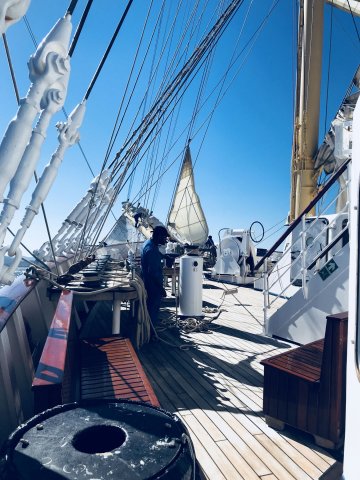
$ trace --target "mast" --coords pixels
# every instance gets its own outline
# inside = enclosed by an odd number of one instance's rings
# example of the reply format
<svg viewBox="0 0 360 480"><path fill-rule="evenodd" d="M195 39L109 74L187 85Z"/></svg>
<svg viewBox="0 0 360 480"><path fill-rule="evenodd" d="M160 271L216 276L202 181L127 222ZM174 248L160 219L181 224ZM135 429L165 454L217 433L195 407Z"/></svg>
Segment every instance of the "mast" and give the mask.
<svg viewBox="0 0 360 480"><path fill-rule="evenodd" d="M300 0L298 44L296 96L295 105L295 116L291 172L291 185L289 222L297 218L314 197L316 190L317 173L314 169L314 157L318 148L321 73L322 57L323 29L324 0Z"/></svg>

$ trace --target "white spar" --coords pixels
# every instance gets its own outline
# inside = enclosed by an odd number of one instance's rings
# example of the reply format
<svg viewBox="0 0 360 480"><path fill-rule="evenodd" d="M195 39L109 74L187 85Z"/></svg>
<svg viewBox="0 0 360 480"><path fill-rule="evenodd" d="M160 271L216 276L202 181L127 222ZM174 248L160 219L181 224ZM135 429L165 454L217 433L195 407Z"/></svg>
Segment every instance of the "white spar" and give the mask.
<svg viewBox="0 0 360 480"><path fill-rule="evenodd" d="M90 187L91 191L90 200L83 204L83 208L79 210L77 215L64 233L61 238L57 236L53 238L53 242L56 255L62 256L66 256L65 253L71 243L72 246L76 242L88 217L87 223L92 226L96 216L98 216L101 211L109 201L108 196L113 189L110 189L108 194L105 191L110 178L106 170L101 176L100 181L96 180L96 185L98 182L98 187L96 188L93 181ZM91 210L89 215L89 209Z"/></svg>
<svg viewBox="0 0 360 480"><path fill-rule="evenodd" d="M0 145L0 201L2 201L5 189L14 175L23 156L26 147L30 140L33 123L41 108L40 104L46 91L50 89L60 78L69 73L70 65L68 54L68 48L72 27L69 14L64 18L60 19L49 33L39 45L34 55L30 57L29 64L29 75L32 83L27 94L26 98L21 100L18 111L16 115L9 124L6 131L3 139Z"/></svg>
<svg viewBox="0 0 360 480"><path fill-rule="evenodd" d="M7 231L7 228L10 224L16 211L20 206L22 197L28 188L35 171L40 155L41 148L45 140L47 131L50 121L54 114L62 108L65 100L69 76L68 72L56 82L45 93L41 103L43 108L37 124L32 133L31 138L14 176L11 181L8 196L4 201L4 205L0 217L0 245L2 245Z"/></svg>
<svg viewBox="0 0 360 480"><path fill-rule="evenodd" d="M92 201L94 201L102 195L105 190L109 180L110 175L107 169L93 179L86 194L74 208L65 220L57 233L52 240L55 250L65 241L66 237L69 237L77 226L81 226L86 217L88 209L89 209ZM41 256L45 254L44 245L46 245L46 250L49 250L49 242L46 242L41 248L39 253Z"/></svg>
<svg viewBox="0 0 360 480"><path fill-rule="evenodd" d="M48 193L52 186L65 153L67 149L75 143L79 141L79 129L83 120L86 102L84 101L75 108L65 123L59 122L57 126L59 133L58 137L59 145L57 149L54 153L49 163L45 168L34 190L30 204L26 209L26 212L21 223L21 227L17 232L10 246L7 250L0 252L0 256L6 253L10 256L15 256L15 258L9 266L0 270L0 282L9 284L13 281L15 277L14 273L20 262L21 258L17 253L21 242L27 230L30 226L34 218L38 213L41 205L47 197Z"/></svg>

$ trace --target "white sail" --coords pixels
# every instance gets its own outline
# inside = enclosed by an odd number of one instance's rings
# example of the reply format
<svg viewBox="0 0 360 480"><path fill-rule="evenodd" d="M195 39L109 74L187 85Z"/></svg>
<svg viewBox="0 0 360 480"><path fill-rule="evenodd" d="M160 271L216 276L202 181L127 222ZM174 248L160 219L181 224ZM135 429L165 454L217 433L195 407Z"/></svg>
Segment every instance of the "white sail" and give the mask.
<svg viewBox="0 0 360 480"><path fill-rule="evenodd" d="M138 252L145 239L145 238L140 231L136 230L128 218L123 213L118 219L114 227L104 240L104 246L106 246L106 253L111 254L113 258L120 258L124 259L127 258L129 251Z"/></svg>
<svg viewBox="0 0 360 480"><path fill-rule="evenodd" d="M204 213L198 196L195 190L195 186L190 149L188 145L186 150L184 159L178 182L177 187L172 206L168 219L168 230L174 236L181 239L182 243L186 243L198 245L203 245L206 241L208 237L208 227Z"/></svg>

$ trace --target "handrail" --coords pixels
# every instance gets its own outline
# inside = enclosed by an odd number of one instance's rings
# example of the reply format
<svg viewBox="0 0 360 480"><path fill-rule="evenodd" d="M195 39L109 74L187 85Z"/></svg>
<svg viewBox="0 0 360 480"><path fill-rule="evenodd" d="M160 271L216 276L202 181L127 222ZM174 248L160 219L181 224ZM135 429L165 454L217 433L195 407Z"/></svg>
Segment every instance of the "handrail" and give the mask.
<svg viewBox="0 0 360 480"><path fill-rule="evenodd" d="M284 233L280 237L277 241L260 260L255 266L253 270L258 270L262 265L267 257L268 259L271 254L275 252L276 248L280 245L295 228L301 221L301 218L309 212L324 195L340 176L343 174L351 160L351 158L349 158L341 165L339 169L330 179L323 188L314 198L296 219L292 222Z"/></svg>

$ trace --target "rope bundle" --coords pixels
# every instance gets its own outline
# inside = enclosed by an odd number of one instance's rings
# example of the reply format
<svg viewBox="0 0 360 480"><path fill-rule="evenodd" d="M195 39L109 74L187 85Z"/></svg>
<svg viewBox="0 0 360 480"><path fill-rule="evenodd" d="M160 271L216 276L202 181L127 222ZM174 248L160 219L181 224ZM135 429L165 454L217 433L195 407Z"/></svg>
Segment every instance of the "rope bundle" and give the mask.
<svg viewBox="0 0 360 480"><path fill-rule="evenodd" d="M129 281L130 285L131 286L136 289L138 297L138 307L136 317L136 347L139 348L143 345L149 342L151 335L151 322L150 317L148 313L146 302L147 295L144 284L140 276L135 273L134 278Z"/></svg>

